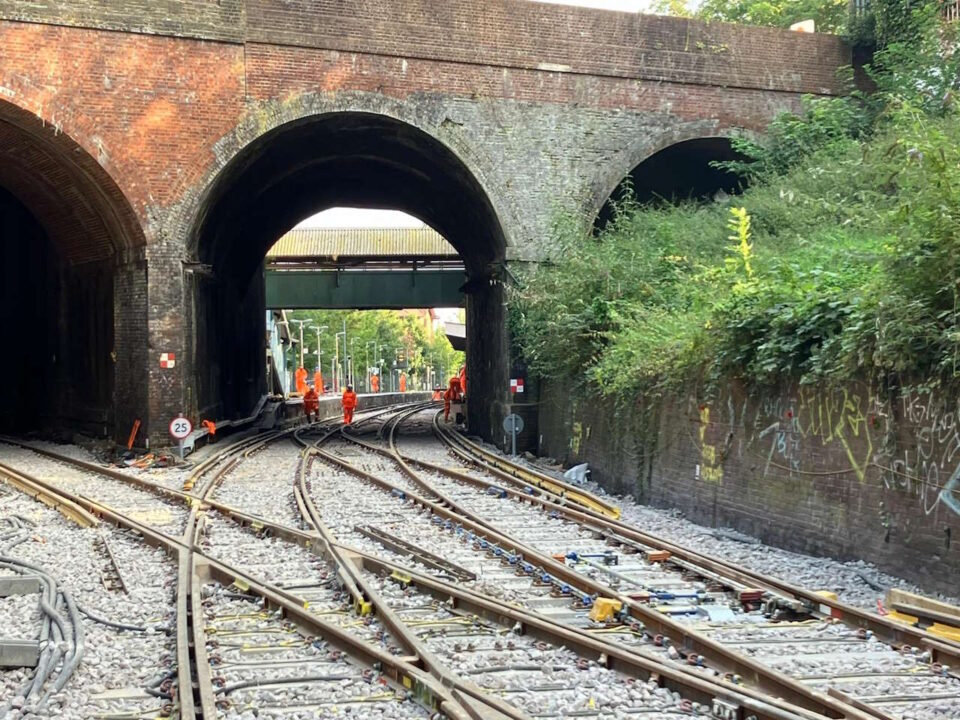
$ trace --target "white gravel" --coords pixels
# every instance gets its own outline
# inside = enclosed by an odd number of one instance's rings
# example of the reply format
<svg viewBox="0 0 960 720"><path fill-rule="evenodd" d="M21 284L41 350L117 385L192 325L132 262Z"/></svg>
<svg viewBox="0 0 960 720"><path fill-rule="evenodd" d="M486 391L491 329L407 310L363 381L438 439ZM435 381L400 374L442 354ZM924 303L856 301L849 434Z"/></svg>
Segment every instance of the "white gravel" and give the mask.
<svg viewBox="0 0 960 720"><path fill-rule="evenodd" d="M145 695L143 689L150 680L173 662L176 641L165 632L173 625L175 568L162 551L149 547L127 533L104 525L97 529L81 529L55 511L14 490L0 498L0 516L18 514L37 523L29 540L14 547L10 553L16 559L45 568L81 608L106 619L146 628L146 632L121 631L84 618L85 647L80 665L63 690L54 695L39 714L24 713L22 717L59 717L81 720L108 712L137 710L147 712L158 710L165 701ZM107 537L130 594L105 589L100 572L107 560L99 548L98 537L101 533ZM5 622L13 622L12 635L36 637L41 622L38 611L12 618L9 614L0 619L0 635L7 635ZM33 675L33 670L16 669L0 672L0 699L7 699ZM14 711L9 718L21 717L20 711ZM30 600L36 607L37 595Z"/></svg>
<svg viewBox="0 0 960 720"><path fill-rule="evenodd" d="M240 461L231 471L224 476L213 496L215 500L276 523L300 528L299 515L293 492L295 474L300 460L299 447L290 440L285 439L270 444Z"/></svg>
<svg viewBox="0 0 960 720"><path fill-rule="evenodd" d="M225 704L222 717L229 719L250 720L263 717L302 720L309 718L427 718L430 713L407 696L406 692L382 684L377 674L353 663L323 640L305 637L277 613L264 612L259 602L236 598L218 584L204 585L204 621L208 639L207 650L212 664L211 671L215 681L225 687L217 695ZM289 683L277 682L284 679L297 680Z"/></svg>
<svg viewBox="0 0 960 720"><path fill-rule="evenodd" d="M23 448L0 443L0 461L26 474L46 482L63 491L81 495L87 498L104 504L139 521L172 535L181 535L189 513L187 505L178 500L170 500L130 483L107 477L63 463Z"/></svg>

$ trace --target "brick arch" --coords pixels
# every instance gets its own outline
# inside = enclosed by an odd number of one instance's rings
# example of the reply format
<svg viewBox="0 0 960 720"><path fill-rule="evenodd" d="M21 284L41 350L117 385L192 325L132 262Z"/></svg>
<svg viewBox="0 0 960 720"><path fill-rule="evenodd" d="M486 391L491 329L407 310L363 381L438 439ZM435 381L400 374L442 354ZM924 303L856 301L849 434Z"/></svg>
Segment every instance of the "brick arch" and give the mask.
<svg viewBox="0 0 960 720"><path fill-rule="evenodd" d="M427 104L425 111L405 102L366 92L299 96L287 102L259 104L230 135L221 139L214 148L215 162L185 181L197 185L176 211L175 225L186 232L182 247L186 257L200 265L200 272L188 272L184 283L185 350L192 386L186 390L202 414L236 417L249 410L262 392L263 286L255 276L270 245L298 221L330 206L345 205L399 209L420 217L447 238L462 255L470 280L466 285L471 373L489 393L478 396L470 411L483 418L477 426L491 428L496 394L506 383L508 357L502 283L493 281L506 257L510 223L503 223L504 196L488 180L487 166L460 131L461 126Z"/></svg>
<svg viewBox="0 0 960 720"><path fill-rule="evenodd" d="M83 431L97 436L126 435L144 397L137 378L142 377L144 345L140 328L146 319L146 270L141 258L147 240L137 216L112 173L103 151L92 155L88 144L96 139L91 127L84 128L82 114L71 113L70 134L49 121L56 113L42 117L13 102L0 100L0 279L0 318L5 326L19 328L26 340L16 353L8 353L0 362L3 376L22 379L0 389L0 427L10 431L66 429Z"/></svg>
<svg viewBox="0 0 960 720"><path fill-rule="evenodd" d="M0 184L21 201L38 219L67 262L73 265L97 261L144 246L146 242L142 226L126 196L112 176L102 150L94 158L89 148L61 129L14 103L0 99ZM82 116L75 117L82 123Z"/></svg>
<svg viewBox="0 0 960 720"><path fill-rule="evenodd" d="M607 166L592 188L586 207L586 221L591 222L597 217L603 207L614 194L622 182L638 167L658 153L681 143L690 141L716 139L727 139L735 137L756 137L757 134L740 127L724 126L715 121L695 121L684 123L678 123L666 131L654 135L641 138L638 142L623 149Z"/></svg>
<svg viewBox="0 0 960 720"><path fill-rule="evenodd" d="M192 230L198 226L204 202L221 173L246 148L267 134L292 123L313 120L337 114L364 113L396 120L427 135L447 150L461 162L482 190L497 217L506 247L514 246L518 240L514 235L522 225L519 221L519 211L509 194L494 181L495 165L487 155L464 135L461 124L448 116L444 109L375 93L355 91L341 91L329 93L303 93L282 101L262 101L249 108L242 119L232 131L215 142L210 151L184 171L172 195L178 201L162 217L164 234L173 239L188 231L184 249L186 257L197 261L197 239Z"/></svg>

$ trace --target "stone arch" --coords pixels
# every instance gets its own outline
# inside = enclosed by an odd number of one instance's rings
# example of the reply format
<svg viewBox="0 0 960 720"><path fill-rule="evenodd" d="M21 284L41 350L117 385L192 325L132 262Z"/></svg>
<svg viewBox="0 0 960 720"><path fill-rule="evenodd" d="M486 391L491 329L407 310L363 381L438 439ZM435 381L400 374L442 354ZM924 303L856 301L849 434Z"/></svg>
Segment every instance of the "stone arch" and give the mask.
<svg viewBox="0 0 960 720"><path fill-rule="evenodd" d="M20 106L0 99L0 265L4 268L2 305L6 327L20 328L26 340L4 356L4 375L19 380L5 385L0 423L8 429L77 429L98 435L109 435L122 425L128 433L130 419L146 401L135 379L145 351L136 338L146 318L145 273L142 255L146 240L135 212L112 175L76 139ZM130 300L135 291L129 285L138 280L143 301L139 306ZM24 427L17 427L8 415L29 419Z"/></svg>
<svg viewBox="0 0 960 720"><path fill-rule="evenodd" d="M182 174L171 197L180 199L162 215L160 232L171 240L186 237L185 258L196 261L196 239L192 229L196 227L204 200L220 174L243 150L263 136L288 124L332 114L347 113L369 114L391 118L421 131L446 147L473 176L489 200L501 224L505 244L509 249L518 243L519 213L509 195L501 190L496 180L495 164L486 153L466 136L462 123L440 104L416 103L375 93L359 91L339 91L323 93L306 92L284 100L261 101L248 110L232 132L216 141L212 148Z"/></svg>
<svg viewBox="0 0 960 720"><path fill-rule="evenodd" d="M697 121L677 125L665 132L652 137L646 137L623 150L608 167L594 187L588 206L588 217L595 222L601 218L606 205L612 199L624 180L643 168L644 164L674 150L686 147L703 152L704 165L712 159L728 159L735 156L729 145L731 138L754 135L743 129L735 127L724 127L713 121Z"/></svg>
<svg viewBox="0 0 960 720"><path fill-rule="evenodd" d="M194 365L191 375L199 414L231 417L245 413L260 395L263 333L262 286L256 283L263 256L277 237L304 218L329 207L341 205L398 209L420 218L442 233L460 252L467 268L468 354L471 374L477 381L474 387L506 388L507 345L500 273L507 252L508 234L482 169L453 122L424 116L403 103L378 96L351 93L350 97L303 96L268 115L255 114L217 145L216 174L188 204L189 229L184 250L188 258L204 270L185 280L185 301L194 345L186 354ZM496 398L491 394L470 406L478 427L492 427Z"/></svg>

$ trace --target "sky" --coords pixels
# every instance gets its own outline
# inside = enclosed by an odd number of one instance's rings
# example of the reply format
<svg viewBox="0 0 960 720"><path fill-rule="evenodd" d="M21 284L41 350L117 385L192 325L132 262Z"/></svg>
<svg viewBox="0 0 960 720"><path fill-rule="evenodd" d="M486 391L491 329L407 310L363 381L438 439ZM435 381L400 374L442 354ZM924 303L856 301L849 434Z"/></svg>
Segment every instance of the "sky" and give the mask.
<svg viewBox="0 0 960 720"><path fill-rule="evenodd" d="M353 228L364 227L370 228L399 227L412 228L423 227L424 223L417 219L400 211L386 210L373 210L353 208L340 207L327 210L308 218L296 226L300 228L340 228L349 227Z"/></svg>

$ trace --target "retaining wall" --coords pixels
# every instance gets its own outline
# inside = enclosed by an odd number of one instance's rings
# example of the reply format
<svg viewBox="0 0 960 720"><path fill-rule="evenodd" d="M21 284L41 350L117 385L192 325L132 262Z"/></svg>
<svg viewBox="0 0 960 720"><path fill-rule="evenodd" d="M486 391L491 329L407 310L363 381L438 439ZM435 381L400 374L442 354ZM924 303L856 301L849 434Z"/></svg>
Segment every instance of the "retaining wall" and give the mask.
<svg viewBox="0 0 960 720"><path fill-rule="evenodd" d="M709 401L694 389L650 404L642 399L628 408L615 409L607 401L586 397L571 397L570 390L544 385L540 412L540 452L569 462L590 462L594 479L613 492L630 493L650 505L679 508L691 519L710 526L729 526L786 549L845 559L864 559L927 588L956 593L960 578L960 400L932 392L913 392L887 400L865 385L835 390L790 387L762 394L750 394L733 385Z"/></svg>

